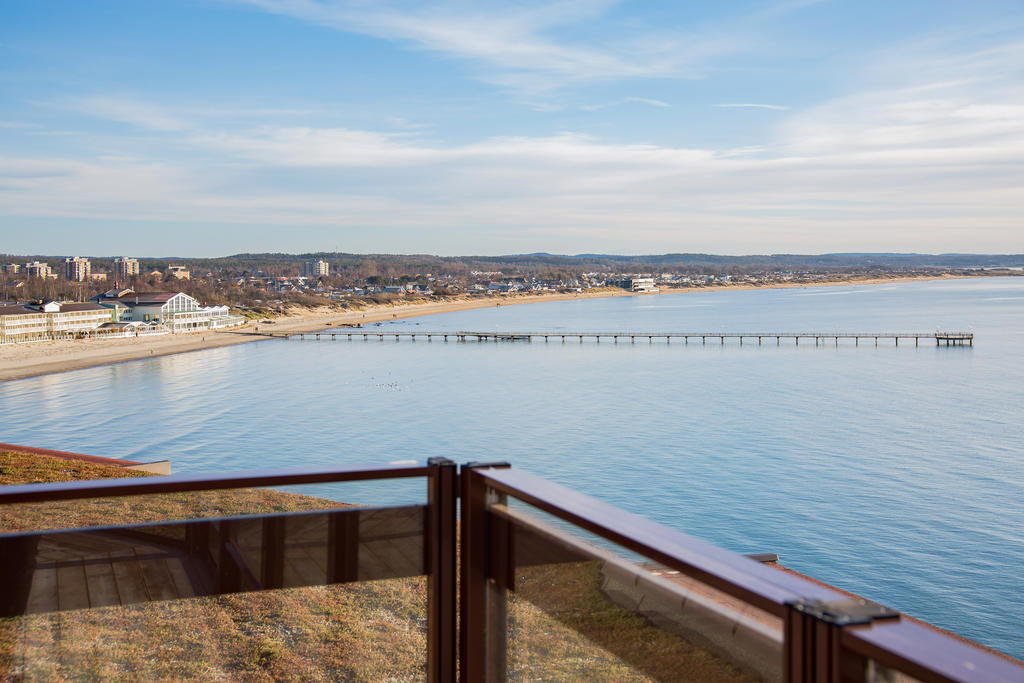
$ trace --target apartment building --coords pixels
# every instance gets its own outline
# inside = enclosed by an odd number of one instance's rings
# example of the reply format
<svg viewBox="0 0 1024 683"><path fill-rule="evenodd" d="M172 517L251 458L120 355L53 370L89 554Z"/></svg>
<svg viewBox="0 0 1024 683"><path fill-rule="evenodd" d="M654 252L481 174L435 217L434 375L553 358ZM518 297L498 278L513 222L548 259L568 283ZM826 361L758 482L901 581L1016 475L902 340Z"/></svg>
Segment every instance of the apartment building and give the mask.
<svg viewBox="0 0 1024 683"><path fill-rule="evenodd" d="M112 274L114 279L120 282L125 283L136 277L140 274L140 265L138 260L134 258L122 257L114 259L112 266Z"/></svg>
<svg viewBox="0 0 1024 683"><path fill-rule="evenodd" d="M329 275L329 263L322 260L310 260L303 263L303 276L311 278L321 277L325 277Z"/></svg>
<svg viewBox="0 0 1024 683"><path fill-rule="evenodd" d="M50 266L45 263L36 261L24 264L24 270L28 278L32 278L45 279L55 277Z"/></svg>
<svg viewBox="0 0 1024 683"><path fill-rule="evenodd" d="M82 282L90 279L91 267L90 260L75 256L64 259L64 276L66 280Z"/></svg>

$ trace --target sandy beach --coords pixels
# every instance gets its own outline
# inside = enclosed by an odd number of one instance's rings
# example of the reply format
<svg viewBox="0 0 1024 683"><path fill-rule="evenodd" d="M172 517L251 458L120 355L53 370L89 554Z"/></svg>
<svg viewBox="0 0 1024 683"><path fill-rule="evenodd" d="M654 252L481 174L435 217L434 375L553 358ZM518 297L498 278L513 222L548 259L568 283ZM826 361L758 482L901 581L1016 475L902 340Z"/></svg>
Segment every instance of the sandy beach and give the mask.
<svg viewBox="0 0 1024 683"><path fill-rule="evenodd" d="M945 279L951 276L941 277L877 278L814 283L778 284L762 287L744 285L667 289L652 294L636 294L624 291L608 290L578 293L552 293L470 298L436 302L371 306L359 311L341 311L325 307L318 309L301 309L288 316L276 318L274 324L261 324L257 334L255 322L233 329L213 332L131 338L54 341L0 345L0 381L4 381L172 354L197 351L235 344L268 340L262 332L308 332L348 324L368 324L376 322L473 309L551 301L622 296L655 296L677 293L828 286L845 286Z"/></svg>

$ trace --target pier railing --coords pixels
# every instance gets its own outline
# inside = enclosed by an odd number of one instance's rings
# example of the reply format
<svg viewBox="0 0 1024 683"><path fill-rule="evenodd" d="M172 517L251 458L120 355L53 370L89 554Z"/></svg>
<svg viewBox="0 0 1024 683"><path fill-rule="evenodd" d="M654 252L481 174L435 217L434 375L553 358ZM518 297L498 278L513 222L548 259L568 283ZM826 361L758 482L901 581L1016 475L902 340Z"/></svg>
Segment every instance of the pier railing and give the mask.
<svg viewBox="0 0 1024 683"><path fill-rule="evenodd" d="M343 604L370 595L370 610L344 612L314 665L330 678L361 670L361 676L470 681L555 678L731 680L744 675L780 681L889 681L896 671L922 681L1024 681L1024 664L870 602L768 564L735 554L502 463L470 463L459 469L447 459L425 463L301 471L157 477L0 487L0 522L9 530L41 504L66 517L73 501L87 501L85 526L0 534L0 607L9 638L0 640L0 661L17 675L34 672L32 658L66 658L39 666L42 671L83 671L108 633L126 622L118 611L133 603L188 605L211 596L249 595L244 602L201 603L209 609L238 609L255 653L239 666L271 667L283 646L308 653L308 623L288 622L297 605L316 613L316 625L333 617L326 605L332 593L295 593L309 586L355 586ZM148 497L173 495L181 506L203 492L250 491L255 487L410 479L425 480L426 503L384 507L333 507L325 499L318 510L193 517L147 524L97 524L97 502L132 496L130 509L141 515ZM203 657L218 644L216 629L230 629L235 622L205 613L208 622L174 624L183 638L202 628ZM410 642L421 643L421 658L391 671L368 668ZM374 586L397 580L423 594L410 615L396 593L371 593ZM135 675L145 677L160 655L142 652L137 638L124 653ZM228 498L198 499L210 513L223 509ZM355 632L371 641L339 645L332 639ZM402 640L373 643L396 627ZM91 643L75 630L78 620L87 623ZM58 623L40 625L29 620L64 615ZM281 602L270 604L257 596L281 593ZM355 651L368 661L342 662ZM266 645L272 633L285 645ZM53 646L41 637L68 639Z"/></svg>
<svg viewBox="0 0 1024 683"><path fill-rule="evenodd" d="M362 328L354 329L299 333L268 333L266 335L300 339L333 340L386 340L417 339L450 341L506 342L542 340L546 342L555 341L595 341L610 340L614 343L644 341L652 342L664 340L668 344L674 339L688 345L691 340L705 344L717 341L724 345L727 340L736 340L742 345L745 340L762 344L773 340L778 344L785 340L799 345L801 340L814 340L815 345L831 341L838 345L840 340L853 340L856 346L862 341L893 340L898 347L900 340L914 341L916 347L921 340L935 341L936 345L959 346L973 346L974 333L970 332L732 332L725 331L707 332L662 332L640 331L612 332L547 331L543 332L493 331L450 331L380 330Z"/></svg>

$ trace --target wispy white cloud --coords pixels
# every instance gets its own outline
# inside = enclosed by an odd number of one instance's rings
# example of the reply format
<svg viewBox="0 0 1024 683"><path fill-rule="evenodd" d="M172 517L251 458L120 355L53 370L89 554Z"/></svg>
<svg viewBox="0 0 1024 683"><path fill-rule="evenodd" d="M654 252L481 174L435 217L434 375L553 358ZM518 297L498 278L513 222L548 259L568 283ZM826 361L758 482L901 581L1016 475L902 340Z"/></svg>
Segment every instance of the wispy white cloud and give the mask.
<svg viewBox="0 0 1024 683"><path fill-rule="evenodd" d="M754 108L774 110L788 110L792 107L781 105L768 104L758 103L723 103L714 105L715 107L724 108Z"/></svg>
<svg viewBox="0 0 1024 683"><path fill-rule="evenodd" d="M584 105L579 108L585 111L595 111L630 103L638 103L660 108L670 108L672 105L664 101L650 98L636 97L625 97L620 99L609 102L597 104Z"/></svg>
<svg viewBox="0 0 1024 683"><path fill-rule="evenodd" d="M648 98L636 97L628 97L624 99L629 102L635 102L645 104L656 107L671 107L670 104L660 100Z"/></svg>
<svg viewBox="0 0 1024 683"><path fill-rule="evenodd" d="M125 123L141 128L160 132L180 131L187 127L183 120L171 114L165 109L127 97L107 96L89 96L69 99L62 104L68 108L97 118Z"/></svg>
<svg viewBox="0 0 1024 683"><path fill-rule="evenodd" d="M743 51L749 47L749 38L711 34L710 29L698 34L654 38L637 28L627 35L602 41L574 41L555 35L565 28L575 29L603 16L616 0L564 0L560 2L484 3L469 5L451 2L429 3L363 2L356 0L233 0L268 12L286 16L348 32L364 34L471 62L479 68L478 77L502 87L532 93L542 93L569 83L604 81L641 77L690 78L703 75L701 68L709 57Z"/></svg>

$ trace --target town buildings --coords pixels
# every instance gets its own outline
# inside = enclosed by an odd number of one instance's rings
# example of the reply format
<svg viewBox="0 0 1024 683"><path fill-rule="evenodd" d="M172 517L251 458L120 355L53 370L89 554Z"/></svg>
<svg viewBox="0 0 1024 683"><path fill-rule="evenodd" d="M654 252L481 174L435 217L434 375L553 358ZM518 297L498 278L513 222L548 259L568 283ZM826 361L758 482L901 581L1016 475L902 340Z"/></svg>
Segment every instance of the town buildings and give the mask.
<svg viewBox="0 0 1024 683"><path fill-rule="evenodd" d="M138 260L134 258L122 257L113 259L112 270L113 278L122 283L127 283L140 274L140 265Z"/></svg>
<svg viewBox="0 0 1024 683"><path fill-rule="evenodd" d="M69 257L64 260L64 278L69 281L82 282L90 279L91 267L90 261L86 258L74 256L75 257Z"/></svg>
<svg viewBox="0 0 1024 683"><path fill-rule="evenodd" d="M227 306L202 306L196 299L182 292L136 293L130 290L111 290L103 294L93 297L92 301L105 308L116 312L115 322L136 322L162 325L172 333L179 333L217 329L237 325L244 323L244 317L231 315Z"/></svg>
<svg viewBox="0 0 1024 683"><path fill-rule="evenodd" d="M0 344L75 338L87 336L132 336L141 334L180 333L218 329L245 323L244 317L230 314L227 306L202 306L197 300L181 292L138 294L129 289L109 291L95 297L89 302L61 302L46 300L25 304L0 306Z"/></svg>

